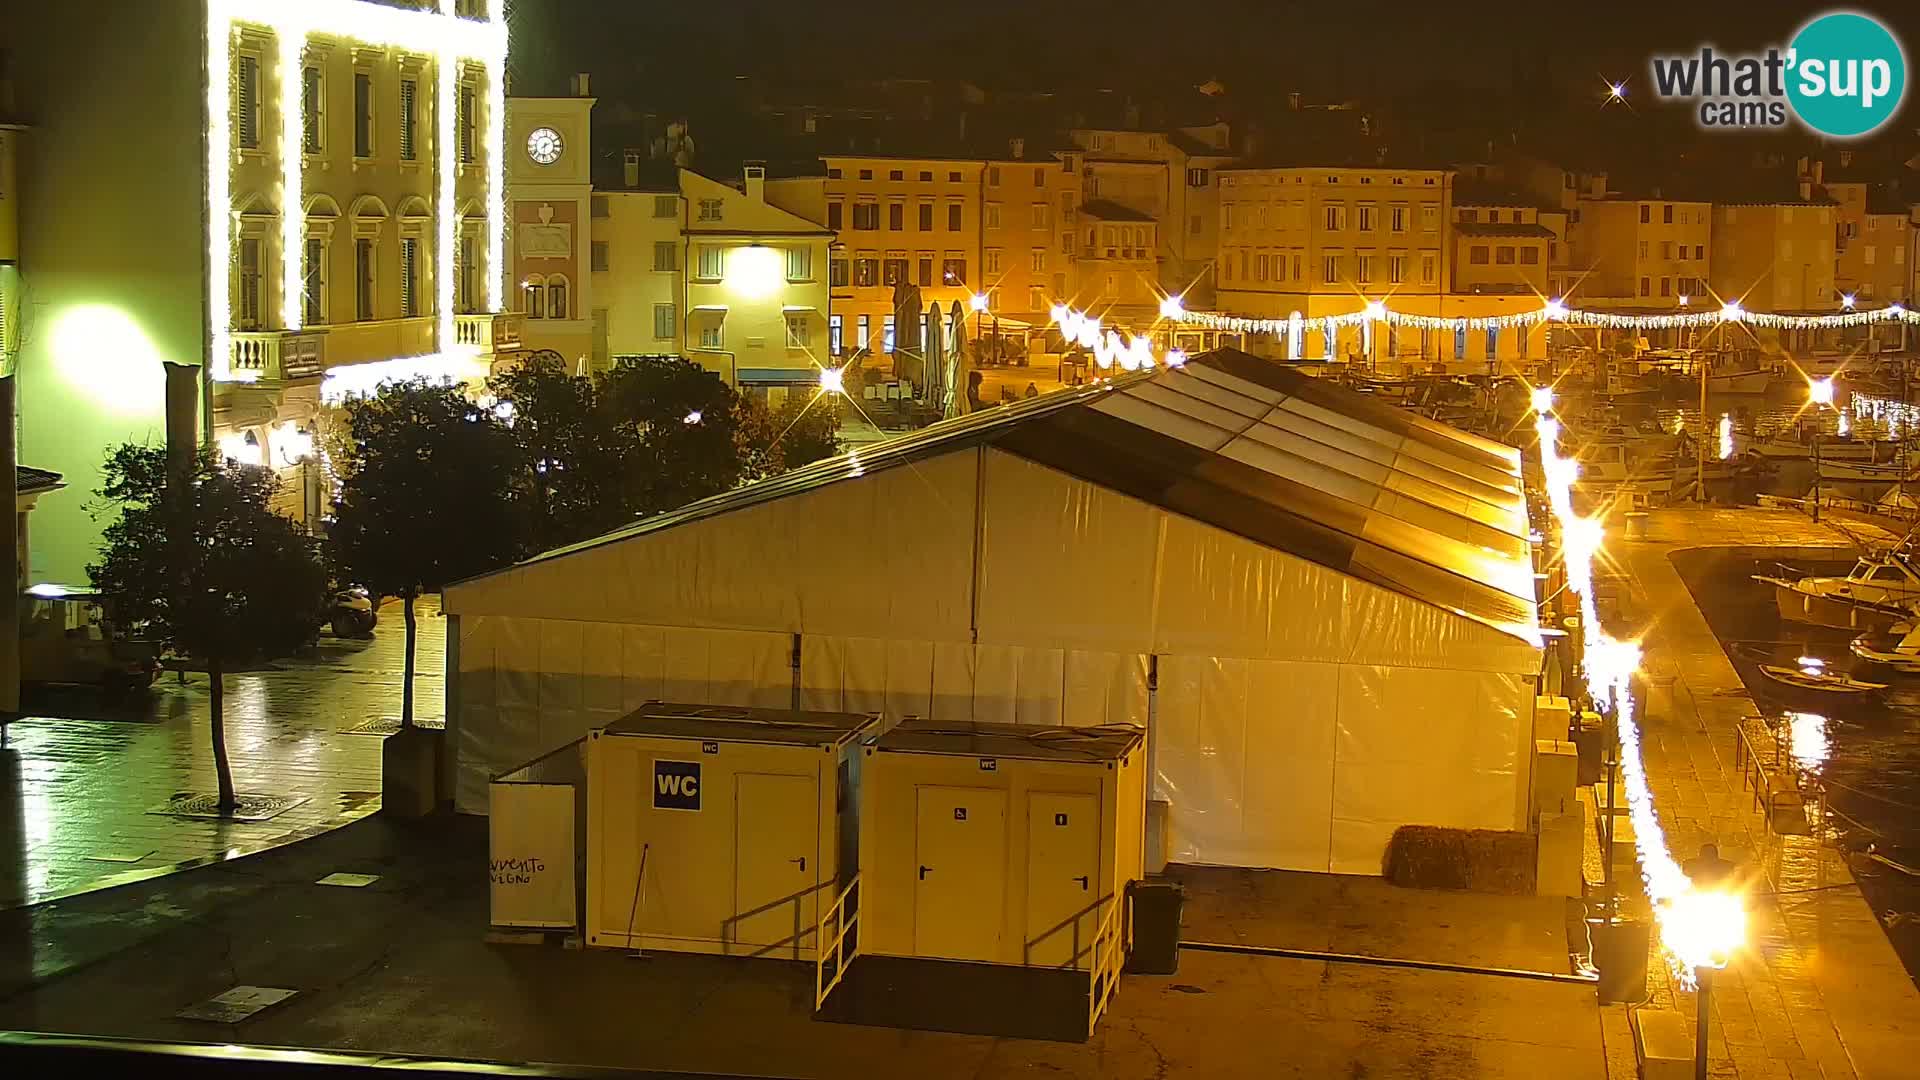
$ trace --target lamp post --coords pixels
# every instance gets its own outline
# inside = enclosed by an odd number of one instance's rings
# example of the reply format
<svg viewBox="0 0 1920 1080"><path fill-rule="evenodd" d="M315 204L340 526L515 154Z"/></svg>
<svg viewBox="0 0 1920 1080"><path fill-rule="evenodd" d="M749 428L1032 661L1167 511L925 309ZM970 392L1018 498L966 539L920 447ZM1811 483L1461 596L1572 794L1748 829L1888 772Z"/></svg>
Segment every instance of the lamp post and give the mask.
<svg viewBox="0 0 1920 1080"><path fill-rule="evenodd" d="M976 341L978 341L982 359L986 356L984 328L984 320L989 304L989 296L984 293L975 293L969 296L969 306L976 314Z"/></svg>
<svg viewBox="0 0 1920 1080"><path fill-rule="evenodd" d="M1817 422L1812 437L1812 458L1814 470L1812 521L1820 522L1822 493L1820 448L1823 432ZM1832 377L1809 380L1808 389L1809 404L1815 406L1817 416L1820 409L1833 406L1834 390Z"/></svg>

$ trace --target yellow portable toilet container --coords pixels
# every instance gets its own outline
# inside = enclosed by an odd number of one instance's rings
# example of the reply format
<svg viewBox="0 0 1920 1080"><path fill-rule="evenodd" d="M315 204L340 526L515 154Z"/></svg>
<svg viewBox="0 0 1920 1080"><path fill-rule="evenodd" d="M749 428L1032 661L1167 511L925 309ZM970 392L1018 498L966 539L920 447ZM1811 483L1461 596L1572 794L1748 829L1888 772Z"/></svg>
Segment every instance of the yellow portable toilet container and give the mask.
<svg viewBox="0 0 1920 1080"><path fill-rule="evenodd" d="M855 887L857 943L823 959L818 987L823 1004L843 970L858 985L861 965L879 965L891 987L905 988L924 978L952 986L996 986L989 970L1031 969L1034 1005L1077 997L1082 1016L1069 1029L1069 1039L1087 1036L1112 990L1124 958L1126 885L1141 878L1145 814L1144 732L1131 724L1078 728L984 724L905 723L867 742L860 771L860 875ZM824 920L830 954L844 905L837 905ZM854 988L859 1013L886 999ZM1030 994L1002 977L1002 1000ZM901 970L902 958L917 965L941 960L929 969ZM914 1026L914 1019L882 1019Z"/></svg>
<svg viewBox="0 0 1920 1080"><path fill-rule="evenodd" d="M860 762L852 750L878 719L870 715L728 707L654 702L587 736L587 943L591 946L813 959L819 911L839 892L844 854L856 851L851 812Z"/></svg>

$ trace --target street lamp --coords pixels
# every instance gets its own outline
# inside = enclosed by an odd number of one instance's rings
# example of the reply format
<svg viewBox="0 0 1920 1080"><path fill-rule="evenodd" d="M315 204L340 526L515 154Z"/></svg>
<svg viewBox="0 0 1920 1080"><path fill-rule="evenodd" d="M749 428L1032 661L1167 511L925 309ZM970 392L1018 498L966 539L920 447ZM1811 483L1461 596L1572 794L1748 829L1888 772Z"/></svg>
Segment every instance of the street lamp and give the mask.
<svg viewBox="0 0 1920 1080"><path fill-rule="evenodd" d="M1812 437L1812 457L1814 470L1812 519L1816 523L1820 521L1822 491L1821 486L1821 463L1820 450L1822 433L1820 426L1817 422ZM1823 408L1834 407L1834 387L1832 377L1818 379L1810 379L1808 383L1808 402L1818 411Z"/></svg>
<svg viewBox="0 0 1920 1080"><path fill-rule="evenodd" d="M984 342L984 320L990 301L988 294L984 293L974 293L969 298L969 305L976 315L976 339L981 341L981 352L984 359L986 354ZM997 340L997 312L995 318ZM996 339L996 354L998 344Z"/></svg>

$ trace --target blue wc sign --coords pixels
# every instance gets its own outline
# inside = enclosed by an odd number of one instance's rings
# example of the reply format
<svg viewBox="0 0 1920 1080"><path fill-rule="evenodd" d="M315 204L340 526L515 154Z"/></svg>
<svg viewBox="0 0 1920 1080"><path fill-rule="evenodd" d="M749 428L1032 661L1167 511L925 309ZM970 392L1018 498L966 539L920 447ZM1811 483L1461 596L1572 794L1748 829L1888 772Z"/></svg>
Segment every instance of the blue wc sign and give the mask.
<svg viewBox="0 0 1920 1080"><path fill-rule="evenodd" d="M701 767L700 763L656 759L654 763L652 804L654 808L690 811L700 811Z"/></svg>

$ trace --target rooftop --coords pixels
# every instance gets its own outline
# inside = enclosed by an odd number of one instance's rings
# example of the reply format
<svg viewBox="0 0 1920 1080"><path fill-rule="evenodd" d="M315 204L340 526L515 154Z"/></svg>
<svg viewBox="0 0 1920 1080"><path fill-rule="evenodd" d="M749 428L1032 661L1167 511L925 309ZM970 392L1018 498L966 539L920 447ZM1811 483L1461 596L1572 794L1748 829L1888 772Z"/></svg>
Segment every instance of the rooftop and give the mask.
<svg viewBox="0 0 1920 1080"><path fill-rule="evenodd" d="M57 489L65 486L62 475L52 471L21 465L16 467L16 489L19 494L29 494Z"/></svg>
<svg viewBox="0 0 1920 1080"><path fill-rule="evenodd" d="M1552 239L1556 236L1550 229L1537 223L1492 223L1459 221L1455 223L1455 229L1461 235L1475 237L1491 237Z"/></svg>
<svg viewBox="0 0 1920 1080"><path fill-rule="evenodd" d="M1126 725L1080 728L1006 724L925 722L902 723L879 737L874 744L875 750L1010 759L1097 762L1119 760L1144 739L1144 729Z"/></svg>
<svg viewBox="0 0 1920 1080"><path fill-rule="evenodd" d="M810 746L832 746L847 742L878 721L876 717L864 714L741 707L663 702L650 702L602 730L608 735L663 737L707 741L763 743Z"/></svg>

